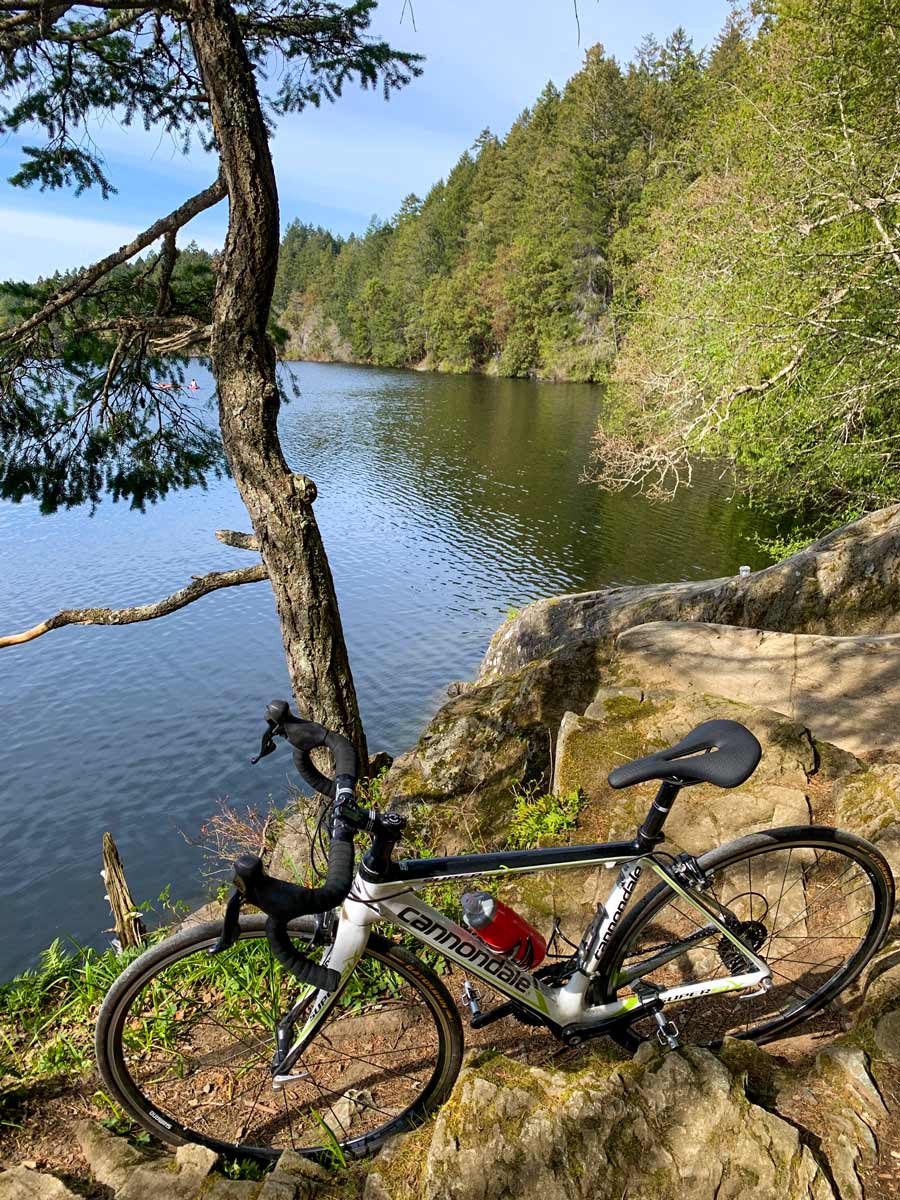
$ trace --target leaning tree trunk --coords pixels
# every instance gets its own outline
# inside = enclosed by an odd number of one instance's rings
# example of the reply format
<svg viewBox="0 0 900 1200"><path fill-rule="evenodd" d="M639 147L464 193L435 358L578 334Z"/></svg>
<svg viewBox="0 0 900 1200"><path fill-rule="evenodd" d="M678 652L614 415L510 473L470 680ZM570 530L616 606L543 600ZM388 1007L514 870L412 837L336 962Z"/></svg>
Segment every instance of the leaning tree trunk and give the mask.
<svg viewBox="0 0 900 1200"><path fill-rule="evenodd" d="M229 202L229 225L224 251L218 266L212 318L211 358L218 391L220 425L227 457L240 495L248 510L274 593L292 685L299 704L310 716L350 737L358 749L362 771L367 765L366 746L332 576L312 507L317 491L309 478L290 472L276 432L279 401L274 350L267 331L279 246L278 198L267 133L254 78L234 11L228 0L189 0L193 48L209 99L210 111Z"/></svg>

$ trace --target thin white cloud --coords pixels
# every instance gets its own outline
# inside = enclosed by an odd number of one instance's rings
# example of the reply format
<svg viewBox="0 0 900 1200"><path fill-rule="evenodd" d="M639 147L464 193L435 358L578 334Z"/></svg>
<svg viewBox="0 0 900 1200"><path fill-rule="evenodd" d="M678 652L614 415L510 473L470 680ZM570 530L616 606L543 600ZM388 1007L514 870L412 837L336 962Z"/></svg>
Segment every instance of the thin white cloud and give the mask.
<svg viewBox="0 0 900 1200"><path fill-rule="evenodd" d="M281 122L271 145L283 203L302 200L324 205L350 205L367 214L377 210L382 216L391 216L409 190L423 193L450 169L466 145L458 136L436 136L422 125L386 124L381 114L373 114L371 122L337 109Z"/></svg>
<svg viewBox="0 0 900 1200"><path fill-rule="evenodd" d="M453 5L417 2L414 29L409 5L402 0L381 0L373 27L395 44L426 55L425 74L385 104L378 95L349 86L338 103L280 119L272 147L278 179L283 223L296 216L344 233L363 230L370 214L393 215L408 192L423 194L449 170L485 124L501 135L526 105L532 104L549 77L561 85L579 68L586 47L599 40L624 61L646 31L664 37L680 19L699 45L709 43L724 20L730 0L682 0L676 16L668 0L634 0L618 6L587 0L579 4L580 36L572 0L461 0ZM0 278L28 278L78 266L104 255L213 179L216 163L197 145L184 157L170 137L135 126L125 128L111 116L98 124L97 139L107 157L110 175L120 192L107 206L93 193L78 200L82 216L61 216L75 207L71 193L24 197L1 181L18 166L21 138L0 143ZM185 234L209 249L222 245L227 216L224 205L198 219ZM274 71L267 87L277 88L278 72Z"/></svg>
<svg viewBox="0 0 900 1200"><path fill-rule="evenodd" d="M0 279L30 279L86 265L114 251L131 240L140 232L141 226L85 217L66 216L41 210L36 207L25 208L0 207ZM221 245L223 239L212 230L196 233L191 229L189 234L183 235L183 241L193 237L202 247L211 250Z"/></svg>

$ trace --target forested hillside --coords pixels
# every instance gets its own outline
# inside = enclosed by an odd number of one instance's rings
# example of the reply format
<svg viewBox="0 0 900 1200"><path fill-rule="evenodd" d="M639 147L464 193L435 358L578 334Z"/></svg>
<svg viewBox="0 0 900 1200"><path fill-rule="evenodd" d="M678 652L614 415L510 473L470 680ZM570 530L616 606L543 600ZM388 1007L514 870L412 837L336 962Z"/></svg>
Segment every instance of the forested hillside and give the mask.
<svg viewBox="0 0 900 1200"><path fill-rule="evenodd" d="M293 223L284 237L276 303L288 328L321 316L320 335L337 334L355 359L389 365L420 363L451 370L491 369L501 374L603 379L620 341L614 299L616 276L622 273L616 238L654 194L659 194L674 164L674 150L702 103L708 79L726 74L742 26L732 22L705 66L680 28L662 46L647 37L635 62L624 69L598 45L587 51L583 68L561 92L550 83L502 139L485 129L448 175L422 200L411 194L391 222L373 220L365 236L338 242L324 231Z"/></svg>
<svg viewBox="0 0 900 1200"><path fill-rule="evenodd" d="M900 280L900 86L897 0L781 0L760 15L733 14L712 48L700 53L679 28L662 44L646 37L633 62L622 66L597 46L587 51L583 67L561 92L549 84L503 139L486 130L423 200L410 195L394 218L345 241L295 222L285 233L276 301L280 319L308 356L609 382L611 411L595 448L595 475L605 486L641 485L667 493L689 476L689 455L699 450L732 459L762 502L791 512L806 528L888 502L900 494L897 303Z"/></svg>

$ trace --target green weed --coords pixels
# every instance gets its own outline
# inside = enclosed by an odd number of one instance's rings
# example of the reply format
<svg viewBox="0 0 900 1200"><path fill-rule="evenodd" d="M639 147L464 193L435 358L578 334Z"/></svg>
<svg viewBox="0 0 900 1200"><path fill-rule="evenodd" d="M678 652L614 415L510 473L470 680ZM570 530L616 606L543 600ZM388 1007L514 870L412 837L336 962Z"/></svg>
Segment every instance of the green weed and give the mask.
<svg viewBox="0 0 900 1200"><path fill-rule="evenodd" d="M81 1074L93 1061L93 1025L99 1005L114 980L140 951L134 949L118 955L112 948L99 952L72 942L69 950L58 938L44 951L36 968L25 972L0 988L0 1074L22 1079ZM155 941L164 934L161 930L150 937Z"/></svg>
<svg viewBox="0 0 900 1200"><path fill-rule="evenodd" d="M311 1112L322 1130L325 1137L325 1150L330 1160L330 1164L333 1170L346 1170L348 1166L346 1157L334 1133L319 1113L314 1108Z"/></svg>
<svg viewBox="0 0 900 1200"><path fill-rule="evenodd" d="M518 790L514 793L515 803L512 820L507 835L507 846L511 849L527 849L560 842L565 834L577 827L578 818L586 800L578 790L562 796L539 792L536 786L530 789Z"/></svg>
<svg viewBox="0 0 900 1200"><path fill-rule="evenodd" d="M228 1179L258 1181L264 1180L269 1172L268 1166L255 1160L246 1158L223 1159L222 1166L222 1171Z"/></svg>

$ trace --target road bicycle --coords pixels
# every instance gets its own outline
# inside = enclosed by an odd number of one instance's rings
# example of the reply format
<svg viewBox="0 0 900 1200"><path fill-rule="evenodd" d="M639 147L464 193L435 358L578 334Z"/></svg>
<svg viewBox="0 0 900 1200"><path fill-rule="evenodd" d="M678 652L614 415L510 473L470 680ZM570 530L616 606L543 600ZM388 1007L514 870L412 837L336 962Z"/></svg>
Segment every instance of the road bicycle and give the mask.
<svg viewBox="0 0 900 1200"><path fill-rule="evenodd" d="M664 847L664 823L681 789L703 783L736 789L750 777L762 754L754 735L734 721L706 721L672 747L618 766L608 778L614 789L656 780L660 787L632 841L399 860L394 855L407 821L400 813L361 808L356 801L357 756L348 740L296 715L280 700L270 705L259 760L286 738L301 776L326 801L322 819L330 829L327 875L322 887L309 888L271 878L255 856L239 857L224 920L186 928L144 951L115 981L102 1006L96 1030L97 1062L110 1095L139 1124L168 1144L196 1141L231 1156L273 1161L287 1147L312 1157L371 1154L390 1136L417 1126L447 1098L462 1064L464 1013L476 1044L504 1046L499 1021L543 1027L565 1047L606 1035L631 1051L651 1037L672 1048L684 1038L716 1049L726 1035L765 1044L833 1011L836 999L859 975L885 938L893 910L894 883L888 863L875 847L853 834L827 827L795 826L751 834L697 857ZM576 945L554 927L545 964L527 970L524 942L498 954L479 934L428 903L421 892L447 881L486 880L501 884L521 872L555 872L575 868L615 871L614 882ZM319 746L332 751L335 779L321 775L310 755ZM370 846L354 870L354 837L368 834ZM486 1009L482 984L499 994L499 1002ZM393 941L372 930L381 921L395 928ZM465 976L458 1002L446 986Z"/></svg>

